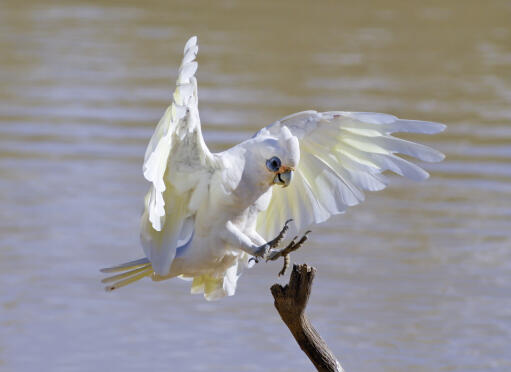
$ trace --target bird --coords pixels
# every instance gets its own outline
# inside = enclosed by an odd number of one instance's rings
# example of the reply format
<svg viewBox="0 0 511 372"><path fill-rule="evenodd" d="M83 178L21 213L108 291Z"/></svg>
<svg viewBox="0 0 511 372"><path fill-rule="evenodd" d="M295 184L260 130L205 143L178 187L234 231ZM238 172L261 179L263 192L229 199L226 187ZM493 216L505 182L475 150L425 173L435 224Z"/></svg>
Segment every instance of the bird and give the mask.
<svg viewBox="0 0 511 372"><path fill-rule="evenodd" d="M186 42L174 92L170 103L156 127L145 152L142 175L151 184L145 197L140 229L140 239L145 257L101 270L113 274L101 281L107 284L106 291L112 291L149 276L154 282L175 278L191 281L191 294L203 294L206 300L215 300L235 294L238 279L246 268L252 267L259 259L274 260L282 255L289 265L288 254L299 247L307 238L308 231L298 240L300 233L364 201L364 191L384 190L388 183L387 171L417 181L428 179L429 173L408 159L414 158L426 162L440 162L445 156L436 149L396 137L393 133L437 134L447 127L441 123L400 119L392 115L380 113L339 111L319 112L312 110L291 114L261 129L250 138L222 152L212 153L204 141L198 107L197 70L198 37L193 36ZM291 228L298 235L284 248L279 247Z"/></svg>

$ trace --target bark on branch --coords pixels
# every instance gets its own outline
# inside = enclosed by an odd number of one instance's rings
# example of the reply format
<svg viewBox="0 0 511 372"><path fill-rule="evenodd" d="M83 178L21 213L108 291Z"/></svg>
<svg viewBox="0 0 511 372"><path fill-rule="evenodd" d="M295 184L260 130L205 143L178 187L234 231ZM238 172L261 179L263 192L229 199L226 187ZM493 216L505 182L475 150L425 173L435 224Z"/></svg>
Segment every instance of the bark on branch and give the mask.
<svg viewBox="0 0 511 372"><path fill-rule="evenodd" d="M316 269L305 264L299 265L294 264L289 283L283 287L279 284L275 284L270 288L275 301L274 304L282 319L289 329L302 350L307 355L318 371L340 372L344 371L334 354L330 350L318 333L313 327L305 314L305 311L311 291L312 283L315 275Z"/></svg>

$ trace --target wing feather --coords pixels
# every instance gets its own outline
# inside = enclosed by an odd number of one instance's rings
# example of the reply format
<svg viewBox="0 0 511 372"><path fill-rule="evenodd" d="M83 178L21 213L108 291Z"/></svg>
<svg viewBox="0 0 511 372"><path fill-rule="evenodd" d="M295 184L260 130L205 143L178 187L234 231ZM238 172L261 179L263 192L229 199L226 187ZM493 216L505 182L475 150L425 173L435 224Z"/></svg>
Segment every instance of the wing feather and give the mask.
<svg viewBox="0 0 511 372"><path fill-rule="evenodd" d="M365 200L364 190L375 191L384 189L388 182L383 172L390 171L413 180L425 180L429 175L425 170L410 161L397 156L401 154L428 162L437 162L444 158L443 154L429 147L392 136L392 133L401 132L433 134L443 131L446 126L439 123L400 119L392 115L375 113L333 111L322 113L314 111L305 111L290 115L265 128L272 134L277 135L284 125L300 140L300 162L290 185L283 189L274 187L271 200L267 210L259 214L257 229L262 236L270 238L279 231L286 218L294 218L297 230L302 230L313 223L319 223L336 214L343 213L349 206L353 206Z"/></svg>
<svg viewBox="0 0 511 372"><path fill-rule="evenodd" d="M195 76L197 65L195 58L198 51L197 38L192 36L185 45L183 60L179 69L175 90L172 96L172 101L159 122L146 150L143 169L144 177L152 183L145 200L145 209L142 217L141 230L141 239L144 250L156 273L162 275L167 274L179 244L187 239L184 235L191 236L189 220L194 214L206 192L206 187L215 166L215 159L208 149L202 136L198 106L197 82Z"/></svg>

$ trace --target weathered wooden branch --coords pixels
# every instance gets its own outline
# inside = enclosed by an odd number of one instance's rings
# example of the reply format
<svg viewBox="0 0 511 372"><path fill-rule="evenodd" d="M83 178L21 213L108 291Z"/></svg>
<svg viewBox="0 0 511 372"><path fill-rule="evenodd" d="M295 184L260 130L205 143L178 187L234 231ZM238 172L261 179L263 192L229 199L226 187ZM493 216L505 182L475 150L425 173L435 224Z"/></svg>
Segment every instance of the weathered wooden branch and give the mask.
<svg viewBox="0 0 511 372"><path fill-rule="evenodd" d="M318 371L339 372L344 371L334 354L330 350L325 342L313 327L305 314L305 309L307 305L311 291L312 283L315 275L316 269L305 264L299 265L294 264L289 283L283 287L279 284L275 284L270 288L275 301L274 304L282 319L289 329L304 353L308 356Z"/></svg>

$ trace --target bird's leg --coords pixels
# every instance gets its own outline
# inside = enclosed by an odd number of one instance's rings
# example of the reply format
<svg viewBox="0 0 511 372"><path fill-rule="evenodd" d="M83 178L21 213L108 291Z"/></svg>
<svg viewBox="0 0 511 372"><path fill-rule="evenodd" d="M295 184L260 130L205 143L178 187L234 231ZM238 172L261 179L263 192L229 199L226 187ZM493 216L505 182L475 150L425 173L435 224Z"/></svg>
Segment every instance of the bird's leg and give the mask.
<svg viewBox="0 0 511 372"><path fill-rule="evenodd" d="M278 246L288 228L288 223L292 220L288 220L281 231L276 238L269 242L267 242L256 234L257 235L251 237L241 230L233 223L229 220L225 225L225 229L220 232L220 238L226 243L233 247L236 247L252 256L257 262L257 257L267 258L271 248Z"/></svg>
<svg viewBox="0 0 511 372"><path fill-rule="evenodd" d="M259 247L252 258L248 261L254 260L257 264L259 262L258 257L267 258L271 250L277 248L280 243L284 237L286 233L289 228L288 224L293 220L289 218L285 223L282 229L276 238Z"/></svg>
<svg viewBox="0 0 511 372"><path fill-rule="evenodd" d="M284 263L283 267L279 273L278 276L284 275L286 270L290 263L290 253L300 248L303 244L308 238L308 234L312 231L309 230L302 236L298 242L294 241L298 238L295 236L291 242L284 248L279 250L272 250L269 255L266 259L267 262L271 260L276 260L281 257L285 258L284 259Z"/></svg>

